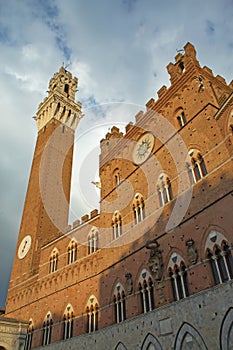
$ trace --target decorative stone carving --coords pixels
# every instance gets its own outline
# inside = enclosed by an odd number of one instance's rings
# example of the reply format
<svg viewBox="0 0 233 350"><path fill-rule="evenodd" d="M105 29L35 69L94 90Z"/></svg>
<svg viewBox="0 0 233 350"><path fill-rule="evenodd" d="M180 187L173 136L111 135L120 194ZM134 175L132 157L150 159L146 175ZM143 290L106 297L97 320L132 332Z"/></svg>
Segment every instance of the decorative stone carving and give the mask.
<svg viewBox="0 0 233 350"><path fill-rule="evenodd" d="M28 323L22 322L15 319L1 316L0 319L0 348L11 350L17 349L22 350L24 349L26 337L27 333Z"/></svg>
<svg viewBox="0 0 233 350"><path fill-rule="evenodd" d="M133 294L132 293L133 289L133 285L132 274L129 272L125 274L126 282L126 289L127 295Z"/></svg>
<svg viewBox="0 0 233 350"><path fill-rule="evenodd" d="M149 240L146 244L146 248L149 249L150 249L150 255L148 263L149 268L155 280L161 280L163 272L163 266L162 252L159 248L159 245L155 238L154 240Z"/></svg>
<svg viewBox="0 0 233 350"><path fill-rule="evenodd" d="M197 262L198 258L198 253L194 240L190 238L190 239L186 241L187 251L187 256L188 260L191 264L195 264Z"/></svg>
<svg viewBox="0 0 233 350"><path fill-rule="evenodd" d="M165 286L165 282L163 281L156 283L156 289L158 297L158 300L160 304L163 304L165 301L164 290Z"/></svg>

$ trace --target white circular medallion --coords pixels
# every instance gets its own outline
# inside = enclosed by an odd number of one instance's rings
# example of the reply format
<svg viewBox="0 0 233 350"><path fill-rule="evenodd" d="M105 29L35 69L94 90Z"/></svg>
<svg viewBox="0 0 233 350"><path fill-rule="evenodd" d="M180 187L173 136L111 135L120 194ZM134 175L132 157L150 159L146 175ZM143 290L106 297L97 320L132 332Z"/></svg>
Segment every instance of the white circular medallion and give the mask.
<svg viewBox="0 0 233 350"><path fill-rule="evenodd" d="M31 246L32 239L30 235L28 235L24 237L21 242L18 249L18 257L19 259L23 259L25 257L29 250Z"/></svg>
<svg viewBox="0 0 233 350"><path fill-rule="evenodd" d="M143 134L139 139L136 144L133 151L133 162L138 165L142 164L150 155L154 145L154 138L153 134L148 132L148 133Z"/></svg>

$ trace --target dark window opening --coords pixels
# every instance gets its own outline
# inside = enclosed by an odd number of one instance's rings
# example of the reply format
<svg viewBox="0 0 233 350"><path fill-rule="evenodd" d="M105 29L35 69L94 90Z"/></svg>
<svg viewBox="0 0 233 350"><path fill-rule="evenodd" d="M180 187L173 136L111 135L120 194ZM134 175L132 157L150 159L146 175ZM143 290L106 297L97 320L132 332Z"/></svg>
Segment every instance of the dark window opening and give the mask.
<svg viewBox="0 0 233 350"><path fill-rule="evenodd" d="M184 63L181 61L179 64L179 66L182 72L184 72L185 68Z"/></svg>
<svg viewBox="0 0 233 350"><path fill-rule="evenodd" d="M64 92L68 94L69 92L69 86L70 85L66 84L64 86Z"/></svg>

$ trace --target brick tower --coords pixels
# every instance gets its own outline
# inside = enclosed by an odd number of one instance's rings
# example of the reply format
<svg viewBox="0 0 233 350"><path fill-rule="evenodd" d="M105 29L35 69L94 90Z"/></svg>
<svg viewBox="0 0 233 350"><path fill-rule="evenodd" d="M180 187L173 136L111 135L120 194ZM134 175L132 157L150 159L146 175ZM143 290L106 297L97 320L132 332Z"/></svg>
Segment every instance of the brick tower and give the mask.
<svg viewBox="0 0 233 350"><path fill-rule="evenodd" d="M232 299L233 277L232 233L233 189L232 185L233 163L233 81L229 84L219 75L215 76L209 67L201 67L196 57L196 50L190 42L184 48L167 67L171 83L170 87L162 86L157 93L158 99L151 98L147 103L145 112L139 111L135 117L135 121L128 124L124 133L114 126L100 142L101 150L99 171L101 188L99 212L95 209L67 227L74 131L81 114L81 105L73 102L78 81L62 68L50 81L48 98L40 105L36 118L39 131L8 295L6 316L29 322L25 350L38 349L60 350L85 349L127 350L170 349L179 350L196 349L233 350L233 316Z"/></svg>
<svg viewBox="0 0 233 350"><path fill-rule="evenodd" d="M73 147L75 130L81 117L81 102L75 103L75 94L77 90L78 79L69 72L63 67L57 72L50 81L48 91L48 95L39 106L37 114L34 118L37 124L38 134L27 192L24 207L13 266L8 294L7 307L8 312L14 311L15 308L10 301L12 296L15 295L19 285L25 287L25 283L28 285L37 279L40 257L41 247L56 238L62 235L68 224L68 218L72 165ZM17 309L21 306L17 304Z"/></svg>

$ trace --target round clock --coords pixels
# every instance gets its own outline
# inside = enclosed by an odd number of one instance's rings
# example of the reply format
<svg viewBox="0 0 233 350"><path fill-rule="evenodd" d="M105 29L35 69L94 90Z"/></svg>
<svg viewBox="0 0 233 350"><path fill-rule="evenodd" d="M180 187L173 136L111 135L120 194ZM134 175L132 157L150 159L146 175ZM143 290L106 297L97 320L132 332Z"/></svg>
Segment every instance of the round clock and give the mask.
<svg viewBox="0 0 233 350"><path fill-rule="evenodd" d="M28 235L24 237L21 242L18 249L18 257L19 259L23 259L25 257L29 250L31 246L32 240L31 236L29 235Z"/></svg>
<svg viewBox="0 0 233 350"><path fill-rule="evenodd" d="M135 146L133 152L133 162L138 165L143 163L150 155L154 145L154 137L152 133L147 132L140 137Z"/></svg>

